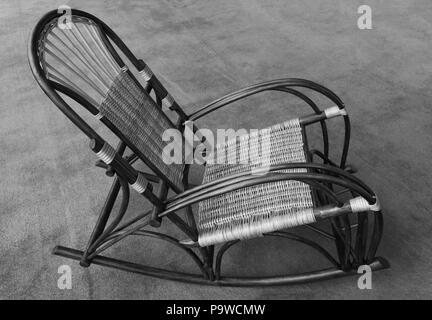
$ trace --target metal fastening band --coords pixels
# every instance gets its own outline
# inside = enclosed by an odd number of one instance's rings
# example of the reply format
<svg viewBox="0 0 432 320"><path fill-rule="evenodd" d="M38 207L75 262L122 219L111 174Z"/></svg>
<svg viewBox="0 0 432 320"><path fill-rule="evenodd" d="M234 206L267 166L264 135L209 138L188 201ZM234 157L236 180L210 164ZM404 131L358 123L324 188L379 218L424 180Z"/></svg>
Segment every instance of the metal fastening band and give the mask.
<svg viewBox="0 0 432 320"><path fill-rule="evenodd" d="M171 108L173 106L174 102L174 100L170 94L167 94L163 100L162 99L162 103L168 107L169 108Z"/></svg>
<svg viewBox="0 0 432 320"><path fill-rule="evenodd" d="M146 65L145 65L143 70L139 71L139 74L141 74L145 81L149 81L153 75L153 73L150 68Z"/></svg>
<svg viewBox="0 0 432 320"><path fill-rule="evenodd" d="M374 205L370 205L367 200L360 196L355 198L354 198L349 201L350 206L353 213L360 212L368 211L372 211L376 212L381 210L381 207L379 201L377 197L375 197L376 201Z"/></svg>
<svg viewBox="0 0 432 320"><path fill-rule="evenodd" d="M102 120L103 116L100 112L98 114L94 115L96 119L100 120L101 118Z"/></svg>
<svg viewBox="0 0 432 320"><path fill-rule="evenodd" d="M142 173L138 173L137 179L134 184L131 185L131 187L141 194L146 190L148 182Z"/></svg>
<svg viewBox="0 0 432 320"><path fill-rule="evenodd" d="M116 152L114 148L112 148L109 144L105 142L103 146L100 151L95 154L104 162L104 163L108 165L109 164L114 160Z"/></svg>
<svg viewBox="0 0 432 320"><path fill-rule="evenodd" d="M343 116L347 115L347 113L345 109L341 109L337 106L333 106L333 107L328 108L324 110L324 113L327 119L339 116Z"/></svg>

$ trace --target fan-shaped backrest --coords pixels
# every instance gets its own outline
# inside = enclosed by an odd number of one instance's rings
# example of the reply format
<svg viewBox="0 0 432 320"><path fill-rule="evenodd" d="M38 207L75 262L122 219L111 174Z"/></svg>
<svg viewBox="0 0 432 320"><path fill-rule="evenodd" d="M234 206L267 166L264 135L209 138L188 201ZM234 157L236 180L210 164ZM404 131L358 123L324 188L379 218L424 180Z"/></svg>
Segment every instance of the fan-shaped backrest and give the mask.
<svg viewBox="0 0 432 320"><path fill-rule="evenodd" d="M55 84L60 88L65 88L79 96L79 98L97 109L96 117L110 124L111 128L152 169L177 190L183 190L183 177L184 165L165 164L163 160L163 146L162 135L165 130L176 127L162 110L162 101L167 101L169 107L178 106L171 97L155 78L150 69L143 62L143 67L140 73L147 84L144 88L122 62L105 32L104 27L101 22L79 14L74 10L72 14L71 24L58 24L59 14L47 22L41 32L38 44L38 54L40 65L48 81ZM156 101L149 95L152 88L155 92Z"/></svg>

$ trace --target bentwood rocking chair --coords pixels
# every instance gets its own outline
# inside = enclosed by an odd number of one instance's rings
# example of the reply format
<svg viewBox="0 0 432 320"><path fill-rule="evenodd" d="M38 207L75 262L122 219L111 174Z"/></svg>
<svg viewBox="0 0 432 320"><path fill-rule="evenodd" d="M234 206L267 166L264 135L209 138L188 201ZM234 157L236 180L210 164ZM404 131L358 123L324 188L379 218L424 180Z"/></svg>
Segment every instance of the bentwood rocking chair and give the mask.
<svg viewBox="0 0 432 320"><path fill-rule="evenodd" d="M375 256L383 232L383 220L378 198L368 186L352 174L354 170L346 164L350 133L349 117L343 103L335 93L312 81L288 78L260 83L232 93L208 104L190 115L186 114L144 62L136 58L117 35L101 20L83 11L71 10L71 24L62 26L59 21L62 14L52 11L43 16L32 32L28 52L31 71L42 89L54 103L90 140L90 147L99 159L96 166L104 168L108 176L114 176L112 187L84 251L60 246L53 249L56 255L79 260L81 265L87 267L92 263L161 278L205 284L242 286L287 284L333 278L356 273L360 265L369 265L373 271L389 267L385 259ZM269 167L263 173L252 162L239 164L206 164L202 185L194 186L188 185L189 164L166 164L161 157L166 143L162 138L163 131L174 127L184 132L187 121L194 121L233 102L264 91L278 91L297 96L313 109L311 113L262 130L257 133L233 138L225 144L218 144L216 153L236 158L244 147L253 153L251 140L269 136ZM229 277L221 275L221 264L224 253L237 242L263 235L290 239L309 246L328 260L333 267L303 274L268 277ZM169 242L183 250L198 266L200 273L195 274L173 271L102 256L103 251L131 235L148 236ZM67 96L84 107L115 134L121 140L115 149L107 142L65 102L62 96ZM343 118L345 131L341 159L337 164L329 159L329 140L326 123L333 117ZM150 201L152 210L125 220L129 199L130 187ZM299 226L307 227L334 245L334 254L316 242L285 230ZM323 151L310 150L307 142L306 127L314 123L322 127ZM186 239L177 239L157 231L162 221L172 223L184 233ZM305 88L325 97L335 106L321 110L313 100L300 90ZM120 52L129 60L142 78L136 78L120 57ZM114 204L121 190L122 198L117 215L111 215ZM152 172L144 172L136 169L136 161L142 161ZM328 220L328 225L318 228L316 223L321 220ZM167 116L168 111L176 115L176 121ZM193 212L192 204L198 204L197 213ZM186 210L184 217L177 212L182 209ZM124 155L127 148L132 153Z"/></svg>

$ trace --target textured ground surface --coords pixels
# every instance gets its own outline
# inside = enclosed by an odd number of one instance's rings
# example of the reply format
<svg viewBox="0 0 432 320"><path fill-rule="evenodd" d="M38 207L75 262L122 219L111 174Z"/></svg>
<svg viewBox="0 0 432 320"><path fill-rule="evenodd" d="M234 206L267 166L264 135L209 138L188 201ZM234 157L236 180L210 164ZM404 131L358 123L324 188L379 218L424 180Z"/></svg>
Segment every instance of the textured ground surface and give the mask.
<svg viewBox="0 0 432 320"><path fill-rule="evenodd" d="M32 78L27 64L26 45L29 32L41 15L63 3L59 1L6 1L0 2L0 41L2 45L0 83L0 298L27 298L83 299L120 298L144 299L187 298L219 299L224 298L358 298L365 299L388 298L432 298L432 260L431 171L427 169L432 155L431 135L432 39L432 4L428 1L367 1L373 7L373 30L360 31L357 27L357 6L362 3L339 1L175 1L71 1L69 5L86 10L102 18L117 32L138 56L144 58L188 112L220 95L258 81L284 77L304 77L324 84L339 94L346 103L352 117L353 135L350 161L360 168L359 175L376 190L385 209L385 234L379 254L391 260L392 269L374 274L372 291L357 290L356 278L345 278L334 281L288 287L240 289L232 288L213 288L175 283L98 267L83 269L76 263L51 255L50 251L57 243L83 248L110 181L93 164L95 157L87 147L88 142L47 99ZM252 241L233 249L224 262L224 269L231 274L248 274L309 270L324 263L302 247L288 243L265 239ZM285 100L285 95L273 94L260 97L209 117L202 125L209 127L259 128L290 118L299 105L297 100ZM169 268L193 271L194 267L162 243L135 238L112 250L114 254L140 261L165 265ZM73 270L73 289L62 291L57 288L57 266L67 263ZM143 210L144 201L134 196L130 209Z"/></svg>

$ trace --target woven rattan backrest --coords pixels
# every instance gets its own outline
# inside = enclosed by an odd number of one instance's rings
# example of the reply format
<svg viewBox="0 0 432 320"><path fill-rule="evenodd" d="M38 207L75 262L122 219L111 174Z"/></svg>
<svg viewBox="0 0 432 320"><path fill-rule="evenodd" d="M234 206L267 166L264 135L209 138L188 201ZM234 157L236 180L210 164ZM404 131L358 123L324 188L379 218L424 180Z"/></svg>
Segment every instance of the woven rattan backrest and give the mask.
<svg viewBox="0 0 432 320"><path fill-rule="evenodd" d="M183 190L183 165L168 165L163 162L163 148L165 144L162 140L163 131L176 127L162 110L160 97L156 97L158 104L153 99L127 68L120 65L113 55L113 47L99 25L90 18L73 15L71 24L61 28L56 18L46 25L39 42L39 59L47 79L71 90L100 111L96 114L96 118L107 120L114 132L121 137L132 150L141 158L162 178L166 180L177 190ZM147 67L140 72L146 82L153 76Z"/></svg>

